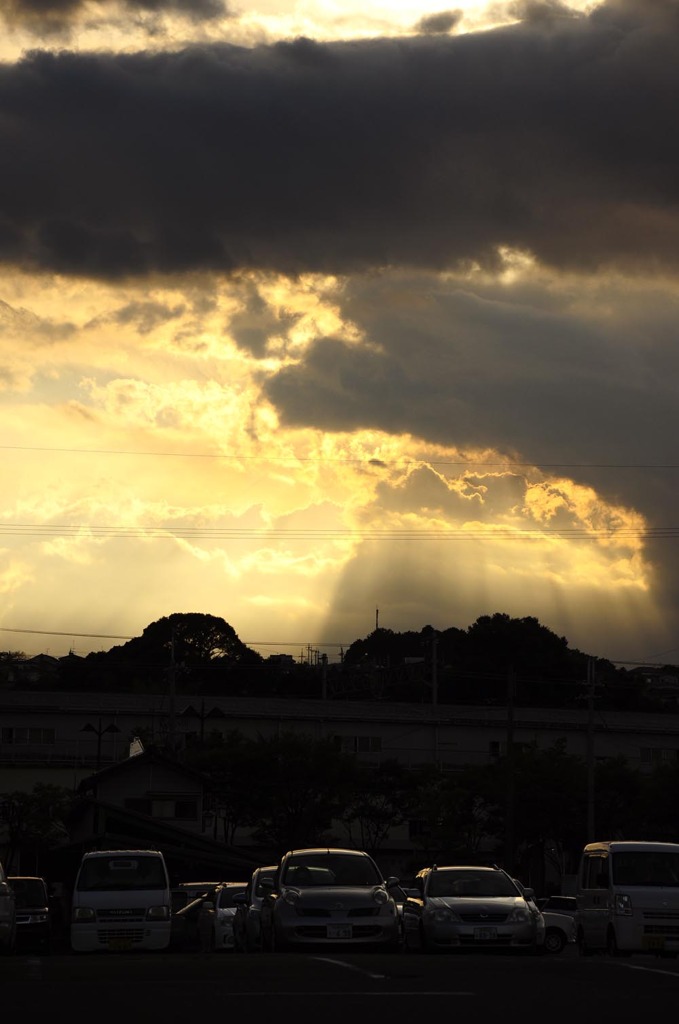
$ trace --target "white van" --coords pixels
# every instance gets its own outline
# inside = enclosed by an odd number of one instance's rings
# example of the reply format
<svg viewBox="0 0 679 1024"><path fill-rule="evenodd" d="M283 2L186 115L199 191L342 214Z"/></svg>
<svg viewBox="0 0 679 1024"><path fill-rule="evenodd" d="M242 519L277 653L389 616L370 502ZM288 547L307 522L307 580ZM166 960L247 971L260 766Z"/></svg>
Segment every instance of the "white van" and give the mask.
<svg viewBox="0 0 679 1024"><path fill-rule="evenodd" d="M169 877L163 854L156 849L97 851L84 854L76 879L73 894L70 934L71 948L77 952L141 950L161 950L169 947L171 924L171 901Z"/></svg>
<svg viewBox="0 0 679 1024"><path fill-rule="evenodd" d="M2 864L0 861L0 953L11 954L15 951L16 943L16 907L15 894L8 881Z"/></svg>
<svg viewBox="0 0 679 1024"><path fill-rule="evenodd" d="M601 950L617 957L646 951L661 956L676 956L679 951L679 844L647 841L608 841L587 844L583 851L577 879L576 939L580 953L585 956Z"/></svg>

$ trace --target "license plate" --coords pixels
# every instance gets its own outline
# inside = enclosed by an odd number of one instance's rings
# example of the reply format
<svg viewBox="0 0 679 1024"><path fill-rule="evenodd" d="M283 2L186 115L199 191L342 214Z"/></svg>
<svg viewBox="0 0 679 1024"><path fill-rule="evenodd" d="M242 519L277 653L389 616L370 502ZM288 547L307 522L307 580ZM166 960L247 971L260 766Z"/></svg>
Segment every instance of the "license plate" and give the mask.
<svg viewBox="0 0 679 1024"><path fill-rule="evenodd" d="M497 929L493 927L479 927L474 929L474 939L477 941L492 941L497 939Z"/></svg>
<svg viewBox="0 0 679 1024"><path fill-rule="evenodd" d="M652 950L662 950L665 946L665 940L663 936L642 936L642 948Z"/></svg>
<svg viewBox="0 0 679 1024"><path fill-rule="evenodd" d="M327 925L327 939L352 939L352 926L339 926Z"/></svg>
<svg viewBox="0 0 679 1024"><path fill-rule="evenodd" d="M123 951L132 949L133 944L131 938L116 938L109 940L108 947L109 951Z"/></svg>

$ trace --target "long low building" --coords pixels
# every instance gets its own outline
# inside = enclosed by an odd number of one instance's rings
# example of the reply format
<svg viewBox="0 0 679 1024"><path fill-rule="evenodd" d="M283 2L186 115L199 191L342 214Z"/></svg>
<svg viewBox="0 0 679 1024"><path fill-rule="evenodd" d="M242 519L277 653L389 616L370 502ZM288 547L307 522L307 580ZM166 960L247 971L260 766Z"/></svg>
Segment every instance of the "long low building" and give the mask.
<svg viewBox="0 0 679 1024"><path fill-rule="evenodd" d="M248 738L269 737L291 732L317 738L332 738L341 750L373 765L393 759L410 768L434 764L444 771L486 764L505 753L509 739L514 745L533 744L545 749L560 741L568 753L583 759L623 757L633 769L649 769L657 762L679 758L679 714L611 712L571 709L421 704L357 701L151 695L119 693L44 692L0 690L0 792L28 788L37 780L75 788L93 770L116 762L126 755L135 736L144 736L146 742L162 746L171 740L175 749L216 731L225 735L236 729Z"/></svg>
<svg viewBox="0 0 679 1024"><path fill-rule="evenodd" d="M144 821L165 830L160 838L180 850L176 837L190 834L184 853L194 863L209 863L219 808L213 807L196 775L179 767L168 774L159 770L153 758L136 758L146 745L177 750L216 731L226 737L235 730L252 739L295 733L317 739L331 738L339 749L370 765L396 760L408 769L435 765L442 771L458 771L464 767L486 765L505 754L508 743L548 749L559 743L567 753L591 764L593 760L623 757L633 769L648 770L660 762L679 758L679 714L604 712L592 710L461 705L197 696L0 690L0 848L2 844L3 799L14 792L30 792L37 783L48 783L87 795L92 813L83 834L72 837L72 850L85 840L108 842L111 836L136 835ZM393 828L382 845L382 859L395 874L415 846L411 821ZM237 829L231 853L253 858L262 853L252 842L249 829ZM566 891L566 864L552 884ZM139 773L147 761L152 769L146 778ZM536 875L546 884L544 864ZM125 763L137 773L129 777Z"/></svg>

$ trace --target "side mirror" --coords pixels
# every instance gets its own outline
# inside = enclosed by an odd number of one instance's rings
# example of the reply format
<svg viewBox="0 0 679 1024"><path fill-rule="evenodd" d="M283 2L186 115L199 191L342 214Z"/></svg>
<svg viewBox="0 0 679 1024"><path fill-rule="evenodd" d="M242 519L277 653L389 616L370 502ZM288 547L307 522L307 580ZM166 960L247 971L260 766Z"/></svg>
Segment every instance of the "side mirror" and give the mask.
<svg viewBox="0 0 679 1024"><path fill-rule="evenodd" d="M400 885L400 879L395 876L389 876L386 881L386 886L388 889Z"/></svg>
<svg viewBox="0 0 679 1024"><path fill-rule="evenodd" d="M259 883L260 887L267 892L273 891L274 885L273 879L269 878L262 878Z"/></svg>
<svg viewBox="0 0 679 1024"><path fill-rule="evenodd" d="M247 897L245 893L237 893L233 895L232 900L233 904L238 905L247 905Z"/></svg>
<svg viewBox="0 0 679 1024"><path fill-rule="evenodd" d="M202 910L209 911L214 911L215 907L214 902L210 901L205 901L202 905Z"/></svg>

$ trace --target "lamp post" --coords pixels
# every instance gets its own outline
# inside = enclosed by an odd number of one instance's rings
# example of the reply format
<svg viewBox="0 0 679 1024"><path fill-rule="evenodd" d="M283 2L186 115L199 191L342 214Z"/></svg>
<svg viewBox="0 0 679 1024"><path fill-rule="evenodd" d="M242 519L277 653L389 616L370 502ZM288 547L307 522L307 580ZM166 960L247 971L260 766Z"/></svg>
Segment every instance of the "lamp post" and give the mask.
<svg viewBox="0 0 679 1024"><path fill-rule="evenodd" d="M89 722L82 727L81 731L86 732L93 732L97 737L97 746L96 767L99 769L101 761L102 736L106 733L118 733L121 731L114 723L110 723L102 728L102 721L100 717L98 720L98 727Z"/></svg>

